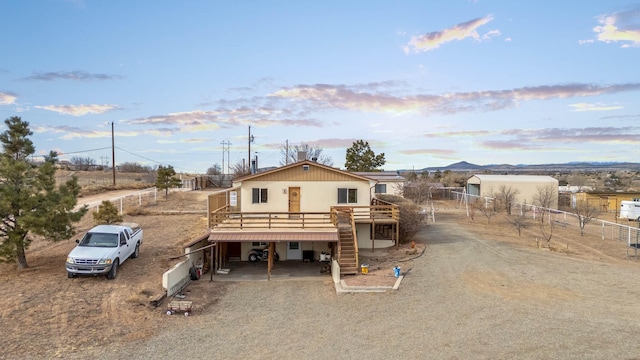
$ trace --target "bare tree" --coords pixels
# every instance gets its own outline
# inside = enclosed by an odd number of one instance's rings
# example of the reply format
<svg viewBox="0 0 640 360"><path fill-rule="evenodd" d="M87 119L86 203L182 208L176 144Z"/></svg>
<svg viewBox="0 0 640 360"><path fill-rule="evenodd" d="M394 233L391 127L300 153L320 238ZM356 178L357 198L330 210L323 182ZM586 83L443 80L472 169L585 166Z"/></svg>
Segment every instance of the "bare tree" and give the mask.
<svg viewBox="0 0 640 360"><path fill-rule="evenodd" d="M519 189L515 189L510 186L502 185L499 189L496 195L496 201L498 202L498 206L506 210L507 214L511 216L511 211L512 205L516 197L519 193Z"/></svg>
<svg viewBox="0 0 640 360"><path fill-rule="evenodd" d="M233 175L233 178L237 178L246 175L250 174L250 172L245 166L244 167L242 162L238 162L230 166L230 171Z"/></svg>
<svg viewBox="0 0 640 360"><path fill-rule="evenodd" d="M585 226L594 219L600 214L600 210L592 206L590 207L587 201L578 201L574 210L575 216L578 218L579 222L581 236L583 236Z"/></svg>
<svg viewBox="0 0 640 360"><path fill-rule="evenodd" d="M399 209L399 216L400 220L399 227L399 233L398 244L404 244L409 243L413 238L422 228L425 225L426 221L425 217L421 210L421 207L409 200L395 195L384 194L379 197L385 201L398 205Z"/></svg>
<svg viewBox="0 0 640 360"><path fill-rule="evenodd" d="M545 239L548 248L550 248L550 242L553 235L553 230L555 225L555 221L551 221L545 222L544 220L538 224L541 232L541 236Z"/></svg>
<svg viewBox="0 0 640 360"><path fill-rule="evenodd" d="M544 208L541 215L540 220L541 223L544 223L544 212L549 209L556 205L558 201L558 190L556 186L552 185L548 185L541 187L537 187L537 191L533 198L534 205Z"/></svg>
<svg viewBox="0 0 640 360"><path fill-rule="evenodd" d="M331 157L327 155L323 154L323 148L319 146L313 146L306 143L303 143L299 145L288 146L290 147L282 146L281 151L282 160L280 161L280 165L292 164L299 161L298 156L299 153L305 153L305 159L313 160L324 165L333 166L333 161Z"/></svg>
<svg viewBox="0 0 640 360"><path fill-rule="evenodd" d="M400 192L404 198L409 199L417 204L422 204L428 200L431 196L432 185L428 181L428 179L420 178L416 178L415 180L407 182L401 185Z"/></svg>
<svg viewBox="0 0 640 360"><path fill-rule="evenodd" d="M155 170L151 167L152 166L146 165L144 166L138 163L134 162L125 162L117 166L118 170L122 172L136 173L140 173L151 172Z"/></svg>
<svg viewBox="0 0 640 360"><path fill-rule="evenodd" d="M518 232L518 235L520 238L522 230L528 228L530 224L526 214L528 210L525 206L521 210L520 214L513 216L508 216L508 221L511 225L515 227Z"/></svg>
<svg viewBox="0 0 640 360"><path fill-rule="evenodd" d="M487 223L490 223L491 218L498 213L498 210L495 203L495 199L485 198L474 202L469 206L474 206L476 210L482 214L487 219Z"/></svg>
<svg viewBox="0 0 640 360"><path fill-rule="evenodd" d="M556 206L558 199L558 190L556 186L552 185L548 185L543 187L538 187L533 199L535 205L539 206L543 209L540 215L539 221L539 226L542 237L546 240L547 247L550 247L550 242L553 235L553 230L556 222L551 220L551 214L550 209ZM545 221L545 213L548 213L548 221Z"/></svg>
<svg viewBox="0 0 640 360"><path fill-rule="evenodd" d="M80 157L75 156L70 159L70 163L74 165L76 170L89 170L93 169L96 165L96 160L89 157L84 157L86 158Z"/></svg>
<svg viewBox="0 0 640 360"><path fill-rule="evenodd" d="M220 164L217 163L208 168L206 174L209 175L220 175L222 174L222 170Z"/></svg>

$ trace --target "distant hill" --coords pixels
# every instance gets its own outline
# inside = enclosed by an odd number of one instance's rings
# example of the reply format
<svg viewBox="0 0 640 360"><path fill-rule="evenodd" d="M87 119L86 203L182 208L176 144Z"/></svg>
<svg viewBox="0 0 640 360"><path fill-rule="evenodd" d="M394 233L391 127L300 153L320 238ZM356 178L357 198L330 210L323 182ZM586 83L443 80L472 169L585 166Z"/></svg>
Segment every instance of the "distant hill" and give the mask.
<svg viewBox="0 0 640 360"><path fill-rule="evenodd" d="M559 172L564 173L578 171L584 171L588 172L599 171L640 171L640 163L620 162L573 162L554 164L520 164L516 165L502 164L476 165L465 161L462 161L445 166L437 167L428 167L415 171L419 172L426 171L431 172L440 171L442 172L448 170L454 172L480 172L500 174L531 173L555 173Z"/></svg>

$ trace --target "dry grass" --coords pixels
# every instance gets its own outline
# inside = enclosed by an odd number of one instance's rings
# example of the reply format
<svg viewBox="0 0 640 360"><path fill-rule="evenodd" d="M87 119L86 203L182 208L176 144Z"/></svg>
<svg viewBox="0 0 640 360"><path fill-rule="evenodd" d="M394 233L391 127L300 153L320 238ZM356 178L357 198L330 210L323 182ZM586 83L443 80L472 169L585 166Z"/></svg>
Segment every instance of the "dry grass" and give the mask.
<svg viewBox="0 0 640 360"><path fill-rule="evenodd" d="M78 171L58 170L56 173L56 180L59 184L70 179L74 176L78 179L78 182L82 189L81 196L87 196L102 193L107 191L124 190L130 189L134 190L147 188L153 186L155 179L155 174L139 173L127 173L117 172L115 186L113 180L113 175L111 172L99 171Z"/></svg>

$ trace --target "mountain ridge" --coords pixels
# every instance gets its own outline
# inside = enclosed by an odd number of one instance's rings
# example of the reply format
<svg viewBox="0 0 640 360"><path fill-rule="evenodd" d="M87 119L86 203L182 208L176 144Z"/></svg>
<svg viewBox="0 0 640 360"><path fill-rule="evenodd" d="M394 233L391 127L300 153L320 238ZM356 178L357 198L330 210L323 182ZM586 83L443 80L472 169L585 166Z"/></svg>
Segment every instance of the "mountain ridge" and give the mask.
<svg viewBox="0 0 640 360"><path fill-rule="evenodd" d="M515 165L509 164L496 164L478 165L464 161L460 161L446 166L430 167L426 167L415 171L419 172L426 171L436 171L471 172L485 171L501 173L510 172L516 173L521 172L562 172L585 171L618 171L622 170L633 171L640 171L640 163L624 162L598 162L578 161L563 163L531 164L519 164Z"/></svg>

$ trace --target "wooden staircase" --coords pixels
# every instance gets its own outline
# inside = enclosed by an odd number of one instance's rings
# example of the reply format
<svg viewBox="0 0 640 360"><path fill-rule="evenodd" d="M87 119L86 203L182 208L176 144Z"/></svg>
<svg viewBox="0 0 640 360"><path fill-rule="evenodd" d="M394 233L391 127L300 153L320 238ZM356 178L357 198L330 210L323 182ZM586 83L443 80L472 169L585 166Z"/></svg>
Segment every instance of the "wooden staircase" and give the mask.
<svg viewBox="0 0 640 360"><path fill-rule="evenodd" d="M341 212L338 216L338 223L337 221L339 239L338 244L338 253L339 255L338 262L340 266L340 275L354 275L358 273L358 255L357 246L354 233L355 225L352 213Z"/></svg>

